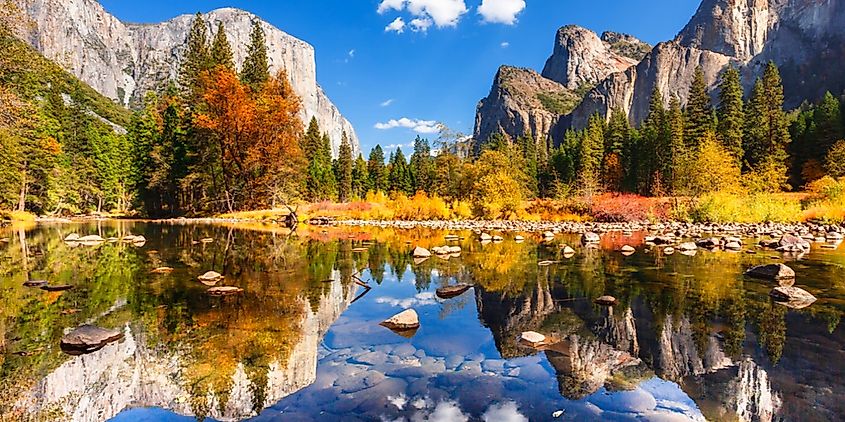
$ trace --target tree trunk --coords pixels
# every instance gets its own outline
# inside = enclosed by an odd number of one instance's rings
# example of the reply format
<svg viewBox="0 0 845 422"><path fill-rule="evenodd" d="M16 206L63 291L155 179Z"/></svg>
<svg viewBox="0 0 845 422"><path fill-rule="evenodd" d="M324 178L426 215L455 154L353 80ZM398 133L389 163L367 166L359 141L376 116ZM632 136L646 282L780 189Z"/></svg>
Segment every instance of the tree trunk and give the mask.
<svg viewBox="0 0 845 422"><path fill-rule="evenodd" d="M28 189L27 182L27 177L26 166L22 174L21 183L21 188L20 192L18 205L17 210L22 212L25 211L26 200L27 190Z"/></svg>

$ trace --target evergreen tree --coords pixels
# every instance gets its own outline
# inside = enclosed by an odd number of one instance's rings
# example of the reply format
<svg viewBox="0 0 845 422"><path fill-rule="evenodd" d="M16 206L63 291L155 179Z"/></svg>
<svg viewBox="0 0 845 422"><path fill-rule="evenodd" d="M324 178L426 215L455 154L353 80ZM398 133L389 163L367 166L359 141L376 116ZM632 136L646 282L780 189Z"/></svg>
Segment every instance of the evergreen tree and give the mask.
<svg viewBox="0 0 845 422"><path fill-rule="evenodd" d="M666 115L668 130L667 143L660 149L666 152L659 156L664 158L661 168L664 178L664 186L671 190L673 194L678 194L685 188L687 177L688 168L694 155L693 151L690 151L684 139L686 130L685 129L686 124L684 114L681 109L680 100L674 95L670 101L669 109Z"/></svg>
<svg viewBox="0 0 845 422"><path fill-rule="evenodd" d="M186 40L186 51L182 62L180 66L178 78L180 87L189 96L188 105L194 104L195 97L199 87L201 74L210 68L211 60L209 48L207 29L207 24L200 13L197 13L193 21Z"/></svg>
<svg viewBox="0 0 845 422"><path fill-rule="evenodd" d="M386 183L387 175L385 169L385 159L383 150L380 145L377 145L371 150L368 161L368 173L370 180L370 185L372 190L378 192L385 192L388 187Z"/></svg>
<svg viewBox="0 0 845 422"><path fill-rule="evenodd" d="M782 83L777 67L774 63L770 62L765 70L763 78L756 83L746 109L746 116L745 153L747 164L752 169L762 165L768 168L786 169L787 153L787 147L791 140L787 117L783 109L784 97Z"/></svg>
<svg viewBox="0 0 845 422"><path fill-rule="evenodd" d="M749 171L764 159L767 152L765 148L767 134L768 134L766 114L766 106L765 91L762 79L757 79L745 108L745 119L744 144L743 148L745 161L744 164L745 171Z"/></svg>
<svg viewBox="0 0 845 422"><path fill-rule="evenodd" d="M578 182L587 194L595 193L599 186L599 181L604 149L604 120L597 112L590 117L582 139L579 155L580 160L578 174Z"/></svg>
<svg viewBox="0 0 845 422"><path fill-rule="evenodd" d="M411 157L410 167L415 191L425 191L429 193L433 179L433 159L431 155L431 149L428 140L422 138L418 135L415 140L414 145L414 152Z"/></svg>
<svg viewBox="0 0 845 422"><path fill-rule="evenodd" d="M413 195L414 185L413 187L411 172L404 154L400 148L397 149L391 158L389 181L390 191L393 192L400 192L409 195Z"/></svg>
<svg viewBox="0 0 845 422"><path fill-rule="evenodd" d="M313 161L322 148L323 138L320 132L319 124L314 116L310 121L304 137L302 139L302 143L301 147L306 158L309 162Z"/></svg>
<svg viewBox="0 0 845 422"><path fill-rule="evenodd" d="M235 67L232 49L226 34L223 22L218 22L217 30L211 46L210 55L211 68L221 66L234 71Z"/></svg>
<svg viewBox="0 0 845 422"><path fill-rule="evenodd" d="M783 109L784 101L784 96L782 82L777 66L773 62L769 62L763 76L763 84L765 93L766 115L768 132L766 144L770 152L770 157L779 163L785 164L787 158L786 149L791 140L788 128L788 120L786 114Z"/></svg>
<svg viewBox="0 0 845 422"><path fill-rule="evenodd" d="M517 138L517 144L520 153L525 163L525 172L530 180L530 192L536 195L538 192L538 159L537 144L530 132Z"/></svg>
<svg viewBox="0 0 845 422"><path fill-rule="evenodd" d="M330 141L328 135L321 136L317 133L316 138L309 141L317 144L316 146L312 146L315 150L311 152L311 157L308 161L306 180L306 190L308 198L313 201L328 200L332 200L336 198L337 192L337 185L334 171L332 163L332 157Z"/></svg>
<svg viewBox="0 0 845 422"><path fill-rule="evenodd" d="M684 140L688 151L697 151L699 145L709 132L713 132L713 119L710 96L707 92L707 87L703 70L700 66L695 71L694 78L690 86L688 99L685 111L685 133Z"/></svg>
<svg viewBox="0 0 845 422"><path fill-rule="evenodd" d="M240 77L242 82L251 87L253 91L257 91L261 85L265 83L270 77L265 33L258 20L252 21L252 30L250 36L250 41L247 51L247 55L244 61Z"/></svg>
<svg viewBox="0 0 845 422"><path fill-rule="evenodd" d="M663 188L662 171L664 167L666 152L664 147L667 143L666 138L668 133L666 123L667 119L663 96L659 88L655 87L650 98L648 114L641 127L640 138L637 148L637 188L643 195L660 194Z"/></svg>
<svg viewBox="0 0 845 422"><path fill-rule="evenodd" d="M830 92L826 92L822 100L814 110L813 115L814 136L817 140L817 146L813 149L818 151L823 156L833 145L837 141L843 139L844 136L842 116L840 109L840 101L833 96Z"/></svg>
<svg viewBox="0 0 845 422"><path fill-rule="evenodd" d="M335 164L335 173L337 181L338 191L338 197L341 202L345 202L350 200L353 194L352 187L352 180L353 166L352 149L347 135L343 131L338 158Z"/></svg>
<svg viewBox="0 0 845 422"><path fill-rule="evenodd" d="M366 162L361 153L355 161L352 174L352 190L355 196L359 198L364 198L371 189L370 178L369 178L367 162Z"/></svg>
<svg viewBox="0 0 845 422"><path fill-rule="evenodd" d="M717 135L725 149L736 159L737 163L741 162L743 155L743 136L745 116L744 112L743 91L741 84L739 71L731 65L722 75L719 86L719 105L717 110L718 122Z"/></svg>

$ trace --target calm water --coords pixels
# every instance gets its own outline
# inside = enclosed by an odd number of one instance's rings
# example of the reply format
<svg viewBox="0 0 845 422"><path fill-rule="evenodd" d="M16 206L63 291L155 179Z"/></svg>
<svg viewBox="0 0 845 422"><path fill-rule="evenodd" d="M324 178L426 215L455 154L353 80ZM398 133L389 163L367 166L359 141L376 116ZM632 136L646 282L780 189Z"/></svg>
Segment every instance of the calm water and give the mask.
<svg viewBox="0 0 845 422"><path fill-rule="evenodd" d="M518 421L523 420L843 420L845 411L845 329L840 322L845 306L845 245L837 251L816 249L800 259L760 250L757 254L699 251L695 256L671 255L641 245L642 236L605 235L600 249L577 248L574 258L559 257L561 246L578 244L575 236L560 236L554 243L516 242L507 234L503 243L480 244L471 233L461 233L462 256L415 263L408 254L413 247L446 245L445 232L347 228L301 229L295 234L269 228L105 222L0 229L0 419L153 421L210 418L220 420L458 420ZM742 271L753 264L786 261L798 274L797 284L820 298L811 308L792 310L768 300L769 283L743 278ZM125 338L91 354L73 357L60 352L59 341L65 332L85 322L125 331ZM418 311L422 327L409 339L377 325L408 306ZM210 269L226 275L220 285L242 287L245 293L237 297L211 298L196 277ZM126 234L145 235L146 244L107 243L75 247L62 241L70 233L122 238ZM516 339L530 329L562 340L548 351L522 347ZM461 282L476 286L456 299L440 300L433 294L437 287ZM76 287L65 292L47 292L22 286L35 278ZM591 300L605 293L620 299L613 309L596 306ZM625 243L637 246L637 253L628 257L613 251ZM173 266L171 274L151 274L152 268ZM561 260L560 264L541 268L542 260ZM370 291L354 282L353 275L367 283Z"/></svg>

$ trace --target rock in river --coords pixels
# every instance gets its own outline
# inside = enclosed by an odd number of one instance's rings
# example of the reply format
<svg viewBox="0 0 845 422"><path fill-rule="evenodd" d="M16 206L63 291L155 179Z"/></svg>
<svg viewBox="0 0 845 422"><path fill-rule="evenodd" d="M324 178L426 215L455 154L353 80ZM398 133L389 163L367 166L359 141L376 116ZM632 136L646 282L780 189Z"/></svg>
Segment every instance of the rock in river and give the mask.
<svg viewBox="0 0 845 422"><path fill-rule="evenodd" d="M616 304L617 300L615 297L609 295L605 295L598 298L593 301L597 304L604 306L612 306Z"/></svg>
<svg viewBox="0 0 845 422"><path fill-rule="evenodd" d="M547 338L542 334L532 331L522 332L520 339L521 342L532 347L536 347L544 344Z"/></svg>
<svg viewBox="0 0 845 422"><path fill-rule="evenodd" d="M791 308L798 309L804 308L809 306L817 300L812 294L800 288L792 286L777 286L770 293L770 295L774 300Z"/></svg>
<svg viewBox="0 0 845 422"><path fill-rule="evenodd" d="M424 248L418 246L413 250L412 255L415 258L428 258L432 255L430 251Z"/></svg>
<svg viewBox="0 0 845 422"><path fill-rule="evenodd" d="M783 264L770 264L766 265L762 265L753 267L745 271L745 275L756 278L770 280L790 279L795 278L795 273L793 269Z"/></svg>
<svg viewBox="0 0 845 422"><path fill-rule="evenodd" d="M171 267L159 267L152 270L151 273L156 274L166 274L171 273L174 269Z"/></svg>
<svg viewBox="0 0 845 422"><path fill-rule="evenodd" d="M31 280L24 282L23 286L27 287L40 288L47 285L49 283L45 280Z"/></svg>
<svg viewBox="0 0 845 422"><path fill-rule="evenodd" d="M62 337L60 345L63 351L72 355L76 355L94 352L100 349L109 343L119 340L124 336L123 332L119 330L111 330L89 325L83 325Z"/></svg>
<svg viewBox="0 0 845 422"><path fill-rule="evenodd" d="M198 280L204 284L209 285L207 286L212 286L224 278L224 276L214 271L209 271L199 276L198 275Z"/></svg>
<svg viewBox="0 0 845 422"><path fill-rule="evenodd" d="M471 288L473 286L466 284L457 284L457 285L441 287L436 290L437 297L444 299L448 299L453 298L459 296Z"/></svg>
<svg viewBox="0 0 845 422"><path fill-rule="evenodd" d="M243 289L237 287L231 286L219 286L217 287L212 287L207 290L207 294L214 296L227 296L239 294L243 292Z"/></svg>
<svg viewBox="0 0 845 422"><path fill-rule="evenodd" d="M418 314L414 309L407 309L382 322L381 325L393 330L406 330L415 329L420 326Z"/></svg>
<svg viewBox="0 0 845 422"><path fill-rule="evenodd" d="M600 239L599 235L593 232L587 232L583 234L581 239L581 243L585 245L588 244L599 243Z"/></svg>

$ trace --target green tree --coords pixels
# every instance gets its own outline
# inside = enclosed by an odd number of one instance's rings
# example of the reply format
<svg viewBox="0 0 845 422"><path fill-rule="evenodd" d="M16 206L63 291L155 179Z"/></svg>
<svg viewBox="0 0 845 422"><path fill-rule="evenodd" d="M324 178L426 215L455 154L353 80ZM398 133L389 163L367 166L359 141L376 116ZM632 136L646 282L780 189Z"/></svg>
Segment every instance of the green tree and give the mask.
<svg viewBox="0 0 845 422"><path fill-rule="evenodd" d="M666 124L668 128L665 145L659 149L664 152L657 156L663 158L663 163L660 167L664 177L664 186L670 190L672 194L680 194L685 189L688 179L690 161L694 158L695 154L691 154L685 141L686 125L685 116L681 109L680 100L674 95L670 101L666 117Z"/></svg>
<svg viewBox="0 0 845 422"><path fill-rule="evenodd" d="M333 169L330 140L328 135L320 136L318 132L315 138L307 142L310 143L317 143L317 146L312 145L304 150L307 156L309 149L317 148L310 152L311 157L308 160L308 166L306 172L306 195L311 201L332 200L336 198L337 194L337 186L335 174ZM309 130L306 134L306 138L315 134L308 135L312 128L320 129L316 126L316 121L312 120L313 125L309 125Z"/></svg>
<svg viewBox="0 0 845 422"><path fill-rule="evenodd" d="M685 111L685 134L684 139L687 149L691 151L697 151L698 147L707 134L714 130L712 109L710 97L708 93L703 69L699 66L695 71L693 80L689 89L689 93Z"/></svg>
<svg viewBox="0 0 845 422"><path fill-rule="evenodd" d="M826 155L825 160L825 168L830 176L837 178L845 177L845 141L841 140L833 145Z"/></svg>
<svg viewBox="0 0 845 422"><path fill-rule="evenodd" d="M211 67L223 66L231 70L235 69L233 54L231 47L226 34L223 22L221 20L218 24L214 39L211 46L210 57Z"/></svg>
<svg viewBox="0 0 845 422"><path fill-rule="evenodd" d="M376 192L385 192L387 189L387 176L385 166L385 159L383 150L380 145L376 145L371 151L368 160L368 173L370 180L371 189Z"/></svg>
<svg viewBox="0 0 845 422"><path fill-rule="evenodd" d="M390 162L389 179L389 192L401 192L407 195L413 195L414 188L412 178L411 171L401 148L397 148L397 150L392 154Z"/></svg>
<svg viewBox="0 0 845 422"><path fill-rule="evenodd" d="M719 87L719 105L717 109L718 124L717 137L737 163L740 163L743 157L743 136L745 115L743 97L743 89L741 85L740 72L731 65L721 76Z"/></svg>
<svg viewBox="0 0 845 422"><path fill-rule="evenodd" d="M787 148L791 141L786 114L783 109L784 96L782 82L776 65L770 61L761 80L756 83L750 99L746 109L746 163L750 170L758 171L757 178L761 181L774 181L773 175L782 172L786 176L788 159ZM782 176L776 179L781 180Z"/></svg>
<svg viewBox="0 0 845 422"><path fill-rule="evenodd" d="M596 192L599 188L600 177L605 143L604 138L604 120L597 112L590 117L582 139L579 154L578 182L580 186L588 195Z"/></svg>
<svg viewBox="0 0 845 422"><path fill-rule="evenodd" d="M538 193L538 160L539 162L537 143L530 132L522 135L521 137L517 138L517 145L525 162L525 171L531 181L530 192L535 195Z"/></svg>
<svg viewBox="0 0 845 422"><path fill-rule="evenodd" d="M355 161L352 174L352 188L353 194L359 198L364 198L371 189L372 189L368 172L368 166L361 153Z"/></svg>
<svg viewBox="0 0 845 422"><path fill-rule="evenodd" d="M186 39L186 50L180 66L178 77L179 84L183 91L189 98L188 105L194 104L197 99L201 74L210 68L211 62L209 47L207 28L207 24L200 13L196 13Z"/></svg>
<svg viewBox="0 0 845 422"><path fill-rule="evenodd" d="M352 149L347 135L343 131L341 143L339 149L339 154L335 164L335 173L337 181L339 201L344 202L350 200L353 194L352 187L353 166Z"/></svg>
<svg viewBox="0 0 845 422"><path fill-rule="evenodd" d="M259 87L267 81L270 77L267 53L267 48L264 30L258 20L252 21L252 28L250 36L250 42L247 49L247 55L244 61L240 77L242 82L251 87L254 91L258 91Z"/></svg>
<svg viewBox="0 0 845 422"><path fill-rule="evenodd" d="M431 155L431 149L428 140L417 136L414 143L414 151L410 159L410 166L412 174L412 178L415 186L414 190L430 192L433 175L433 159Z"/></svg>

